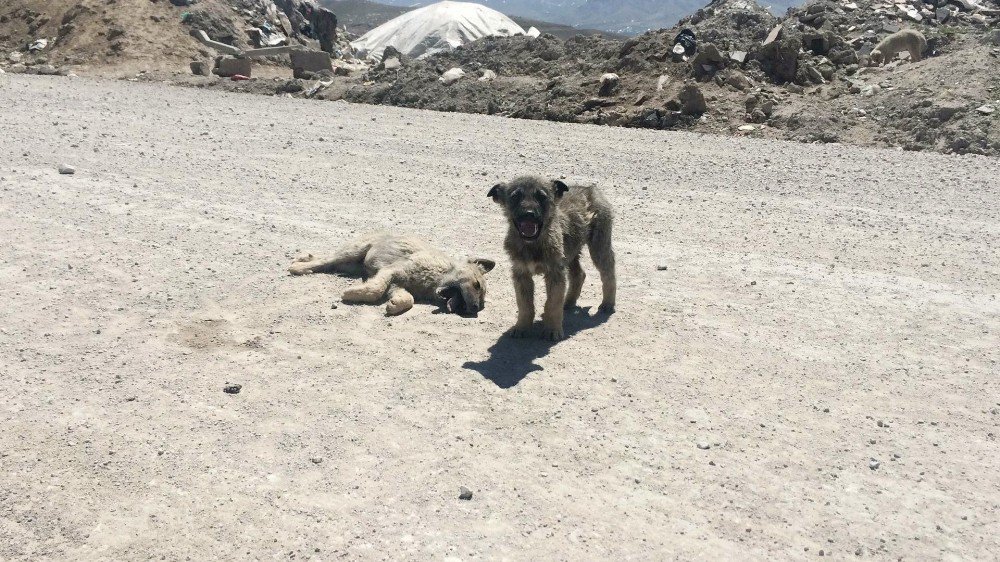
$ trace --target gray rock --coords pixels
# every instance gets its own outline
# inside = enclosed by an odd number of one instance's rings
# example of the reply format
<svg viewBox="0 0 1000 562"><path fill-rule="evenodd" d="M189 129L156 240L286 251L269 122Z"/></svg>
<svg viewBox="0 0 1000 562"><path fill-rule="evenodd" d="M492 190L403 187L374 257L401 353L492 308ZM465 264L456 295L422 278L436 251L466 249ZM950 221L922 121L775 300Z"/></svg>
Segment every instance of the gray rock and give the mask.
<svg viewBox="0 0 1000 562"><path fill-rule="evenodd" d="M620 81L619 75L614 73L606 73L600 77L600 83L598 95L606 97L612 95L618 88Z"/></svg>
<svg viewBox="0 0 1000 562"><path fill-rule="evenodd" d="M193 75L207 76L211 76L211 67L209 62L203 61L192 61L189 66L191 71Z"/></svg>
<svg viewBox="0 0 1000 562"><path fill-rule="evenodd" d="M877 470L880 466L880 462L872 457L868 465L871 470Z"/></svg>
<svg viewBox="0 0 1000 562"><path fill-rule="evenodd" d="M59 174L68 175L75 174L75 169L73 166L66 164L60 164L58 168Z"/></svg>
<svg viewBox="0 0 1000 562"><path fill-rule="evenodd" d="M696 84L687 84L681 88L678 95L678 99L681 105L681 110L684 114L693 115L699 115L707 111L707 103L701 90Z"/></svg>
<svg viewBox="0 0 1000 562"><path fill-rule="evenodd" d="M459 499L462 500L467 500L465 501L471 500L473 496L473 492L465 487L460 487L460 492Z"/></svg>
<svg viewBox="0 0 1000 562"><path fill-rule="evenodd" d="M702 442L698 442L697 445L698 449L705 450L707 450L711 448L711 447L710 443L703 441Z"/></svg>
<svg viewBox="0 0 1000 562"><path fill-rule="evenodd" d="M242 384L226 384L223 389L224 392L228 394L239 394L242 388Z"/></svg>

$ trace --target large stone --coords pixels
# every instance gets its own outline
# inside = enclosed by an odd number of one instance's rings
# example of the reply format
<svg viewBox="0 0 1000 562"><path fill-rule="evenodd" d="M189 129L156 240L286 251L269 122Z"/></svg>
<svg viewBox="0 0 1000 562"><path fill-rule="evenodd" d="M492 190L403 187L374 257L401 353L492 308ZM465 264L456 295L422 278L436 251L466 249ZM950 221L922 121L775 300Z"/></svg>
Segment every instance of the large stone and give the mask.
<svg viewBox="0 0 1000 562"><path fill-rule="evenodd" d="M707 111L707 103L703 94L699 87L694 84L687 84L681 88L678 95L678 99L681 105L681 110L684 114L693 115L699 115Z"/></svg>
<svg viewBox="0 0 1000 562"><path fill-rule="evenodd" d="M190 67L192 74L196 75L205 76L211 76L211 67L209 63L205 61L193 61L190 63Z"/></svg>
<svg viewBox="0 0 1000 562"><path fill-rule="evenodd" d="M294 78L303 78L312 74L324 71L333 71L332 61L329 54L325 51L321 51L301 49L294 49L289 54Z"/></svg>
<svg viewBox="0 0 1000 562"><path fill-rule="evenodd" d="M236 75L251 76L251 63L249 59L225 56L221 56L216 59L213 71L216 75L223 77L231 77Z"/></svg>
<svg viewBox="0 0 1000 562"><path fill-rule="evenodd" d="M619 75L614 73L607 73L601 76L600 81L599 91L598 95L603 96L610 96L617 90L620 80Z"/></svg>

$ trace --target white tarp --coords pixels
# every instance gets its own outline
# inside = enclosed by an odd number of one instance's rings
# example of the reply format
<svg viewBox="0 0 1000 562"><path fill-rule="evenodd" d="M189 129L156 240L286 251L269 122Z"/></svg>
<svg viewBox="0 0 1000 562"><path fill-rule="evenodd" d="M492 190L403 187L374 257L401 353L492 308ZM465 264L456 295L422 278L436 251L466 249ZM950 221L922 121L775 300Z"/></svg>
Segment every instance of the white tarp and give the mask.
<svg viewBox="0 0 1000 562"><path fill-rule="evenodd" d="M444 1L408 12L370 31L351 44L361 58L368 58L379 61L386 46L392 46L404 54L416 58L451 49L486 36L508 36L526 34L522 27L503 14L480 4L465 2Z"/></svg>

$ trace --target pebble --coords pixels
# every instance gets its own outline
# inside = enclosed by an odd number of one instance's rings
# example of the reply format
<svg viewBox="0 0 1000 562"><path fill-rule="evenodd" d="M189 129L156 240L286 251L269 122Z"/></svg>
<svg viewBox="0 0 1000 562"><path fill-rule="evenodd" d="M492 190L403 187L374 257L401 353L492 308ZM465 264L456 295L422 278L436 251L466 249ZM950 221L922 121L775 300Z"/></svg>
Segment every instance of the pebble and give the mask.
<svg viewBox="0 0 1000 562"><path fill-rule="evenodd" d="M663 271L667 270L667 266L665 265L658 265L657 268L658 271Z"/></svg>
<svg viewBox="0 0 1000 562"><path fill-rule="evenodd" d="M697 446L699 449L706 450L710 449L711 445L707 442L702 441L697 443Z"/></svg>
<svg viewBox="0 0 1000 562"><path fill-rule="evenodd" d="M335 310L339 308L338 307L337 303L332 303L331 308L331 309Z"/></svg>
<svg viewBox="0 0 1000 562"><path fill-rule="evenodd" d="M872 471L876 470L880 467L880 463L877 459L872 458L869 463L869 467Z"/></svg>
<svg viewBox="0 0 1000 562"><path fill-rule="evenodd" d="M223 389L224 392L228 394L239 394L242 388L242 385L238 384L226 384Z"/></svg>
<svg viewBox="0 0 1000 562"><path fill-rule="evenodd" d="M65 175L70 175L75 174L75 168L67 164L61 164L58 168L58 173Z"/></svg>
<svg viewBox="0 0 1000 562"><path fill-rule="evenodd" d="M473 496L472 491L467 488L463 486L460 487L460 491L459 500L471 500Z"/></svg>
<svg viewBox="0 0 1000 562"><path fill-rule="evenodd" d="M324 461L324 457L320 456L315 456L310 458L311 462L315 464L320 464Z"/></svg>

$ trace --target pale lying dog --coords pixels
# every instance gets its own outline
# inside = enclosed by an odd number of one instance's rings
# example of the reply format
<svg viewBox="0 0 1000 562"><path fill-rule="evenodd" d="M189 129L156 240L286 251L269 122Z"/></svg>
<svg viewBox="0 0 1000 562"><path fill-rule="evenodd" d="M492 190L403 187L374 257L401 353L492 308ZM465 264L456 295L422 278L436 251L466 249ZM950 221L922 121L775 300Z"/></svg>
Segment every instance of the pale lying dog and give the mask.
<svg viewBox="0 0 1000 562"><path fill-rule="evenodd" d="M922 55L927 47L927 41L923 34L913 29L904 29L886 37L875 46L869 56L871 65L881 65L891 60L899 53L905 51L909 52L911 62L916 62L922 60Z"/></svg>
<svg viewBox="0 0 1000 562"><path fill-rule="evenodd" d="M378 303L387 297L386 314L398 315L412 308L415 300L440 303L450 312L462 314L475 314L484 308L485 288L484 274L494 269L495 261L480 258L463 261L453 260L439 250L412 236L375 233L360 237L340 249L331 258L319 259L311 255L298 259L289 269L290 274L297 275L324 272L332 272L367 276L366 282L343 291L342 298L343 302Z"/></svg>

